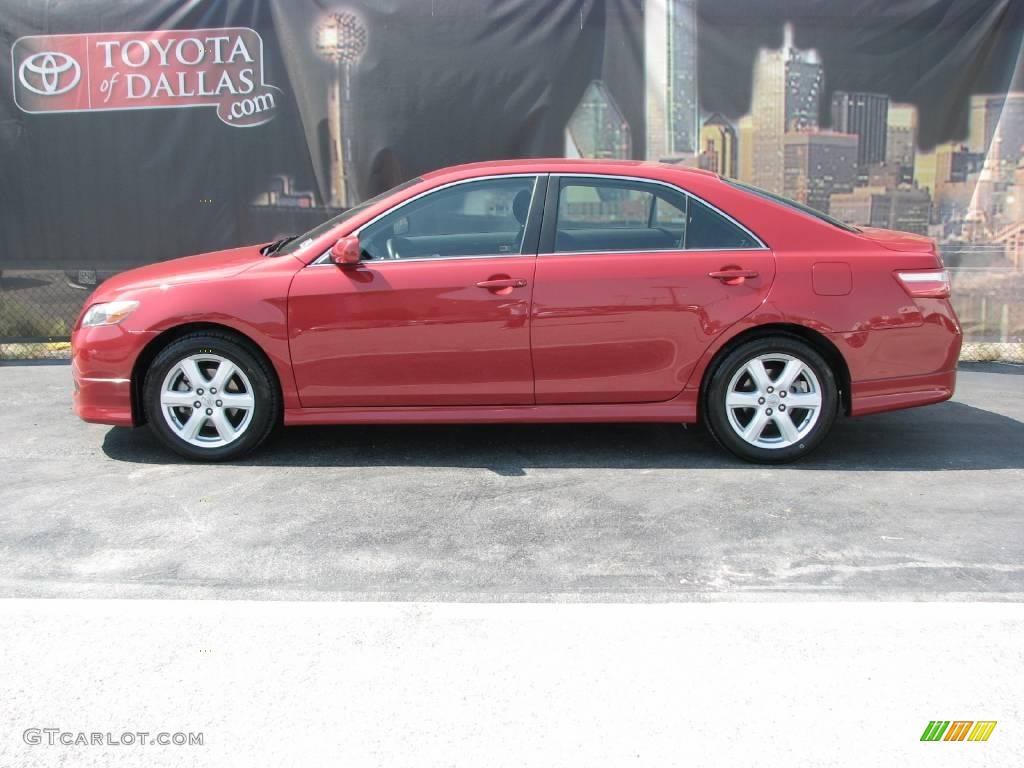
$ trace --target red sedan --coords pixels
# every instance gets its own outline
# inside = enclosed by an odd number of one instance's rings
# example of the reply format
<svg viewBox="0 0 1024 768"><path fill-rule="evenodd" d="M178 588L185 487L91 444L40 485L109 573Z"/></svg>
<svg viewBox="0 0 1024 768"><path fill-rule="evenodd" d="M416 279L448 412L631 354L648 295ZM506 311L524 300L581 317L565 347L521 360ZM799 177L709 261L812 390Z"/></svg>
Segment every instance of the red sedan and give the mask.
<svg viewBox="0 0 1024 768"><path fill-rule="evenodd" d="M164 262L123 273L101 285L88 302L72 333L75 412L86 421L129 426L147 423L168 447L189 458L222 461L260 446L277 424L702 421L722 445L745 460L782 463L803 456L821 442L839 414L856 416L944 401L953 394L962 330L949 302L949 280L931 239L901 232L850 227L801 205L710 173L659 164L555 159L479 163L442 170L412 180L295 238Z"/></svg>

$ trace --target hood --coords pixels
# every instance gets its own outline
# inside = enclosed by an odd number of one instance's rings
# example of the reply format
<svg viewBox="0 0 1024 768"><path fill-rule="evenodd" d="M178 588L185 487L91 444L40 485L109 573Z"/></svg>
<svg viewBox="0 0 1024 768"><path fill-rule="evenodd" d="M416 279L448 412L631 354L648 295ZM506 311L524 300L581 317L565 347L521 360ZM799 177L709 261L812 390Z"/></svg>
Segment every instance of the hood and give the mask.
<svg viewBox="0 0 1024 768"><path fill-rule="evenodd" d="M884 247L896 251L906 251L936 253L935 241L930 237L911 233L871 227L861 227L859 234Z"/></svg>
<svg viewBox="0 0 1024 768"><path fill-rule="evenodd" d="M168 285L224 279L231 277L265 260L260 251L265 243L180 258L152 264L120 273L102 283L97 290L94 300L129 290L138 290Z"/></svg>

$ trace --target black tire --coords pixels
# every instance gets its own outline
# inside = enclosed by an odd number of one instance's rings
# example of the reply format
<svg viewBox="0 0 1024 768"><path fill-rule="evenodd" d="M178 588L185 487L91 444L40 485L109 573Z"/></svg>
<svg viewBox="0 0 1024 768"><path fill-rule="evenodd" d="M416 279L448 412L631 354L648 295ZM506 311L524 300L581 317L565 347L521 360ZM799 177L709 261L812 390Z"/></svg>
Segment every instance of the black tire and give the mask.
<svg viewBox="0 0 1024 768"><path fill-rule="evenodd" d="M277 380L268 362L245 340L228 332L204 331L189 334L174 341L158 353L146 373L143 390L143 403L149 426L160 441L170 449L189 459L204 461L224 461L234 459L253 451L265 441L280 421L282 406ZM214 447L198 446L188 442L176 433L167 422L161 406L161 391L165 378L182 361L191 355L211 354L230 361L243 373L251 386L254 405L247 425L240 435L227 444Z"/></svg>
<svg viewBox="0 0 1024 768"><path fill-rule="evenodd" d="M767 464L787 463L802 458L815 449L828 434L837 416L839 397L835 375L823 357L807 343L792 336L781 335L756 339L743 343L728 353L715 365L705 384L701 405L703 422L717 442L736 456L748 461ZM787 446L777 421L768 425L763 433L766 441L779 440L780 447L762 447L743 438L731 422L726 400L733 378L739 376L739 385L755 386L743 371L756 357L782 355L797 359L810 369L816 379L821 398L821 404L816 421L808 421L807 431ZM739 422L740 417L753 419L757 412L756 408L735 411L734 417L741 428L750 425L753 421ZM809 418L810 410L791 407L788 417L793 424L794 413L798 419ZM800 380L799 386L809 387L812 380L808 377ZM774 401L785 403L777 398L758 407L770 408ZM769 361L766 368L779 365L773 361ZM776 405L775 419L782 418ZM769 378L777 378L771 374L769 369Z"/></svg>

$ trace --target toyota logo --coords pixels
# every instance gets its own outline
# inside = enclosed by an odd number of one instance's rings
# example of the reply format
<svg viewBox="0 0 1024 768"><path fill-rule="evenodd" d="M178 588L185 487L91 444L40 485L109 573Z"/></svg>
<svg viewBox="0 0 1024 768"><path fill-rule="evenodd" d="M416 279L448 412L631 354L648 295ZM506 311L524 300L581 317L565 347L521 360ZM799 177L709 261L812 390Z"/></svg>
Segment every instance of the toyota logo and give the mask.
<svg viewBox="0 0 1024 768"><path fill-rule="evenodd" d="M77 85L81 76L81 66L72 56L59 52L39 52L25 59L19 69L19 80L24 87L35 94L44 95L59 95L67 92Z"/></svg>

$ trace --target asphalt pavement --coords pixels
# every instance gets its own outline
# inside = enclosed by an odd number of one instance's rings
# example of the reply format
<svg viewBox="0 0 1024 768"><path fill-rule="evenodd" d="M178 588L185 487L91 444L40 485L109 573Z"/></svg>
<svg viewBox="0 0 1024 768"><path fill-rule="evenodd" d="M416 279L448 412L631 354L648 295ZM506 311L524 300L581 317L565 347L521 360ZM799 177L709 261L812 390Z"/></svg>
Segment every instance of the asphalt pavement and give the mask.
<svg viewBox="0 0 1024 768"><path fill-rule="evenodd" d="M1021 600L1024 596L1024 367L994 364L964 365L953 402L898 413L843 420L809 461L779 468L747 465L721 452L701 428L672 425L539 425L306 427L285 429L258 453L236 464L191 464L162 449L147 430L84 424L72 414L69 366L3 364L0 373L0 597L130 597L449 601L663 601L817 599L918 600Z"/></svg>

